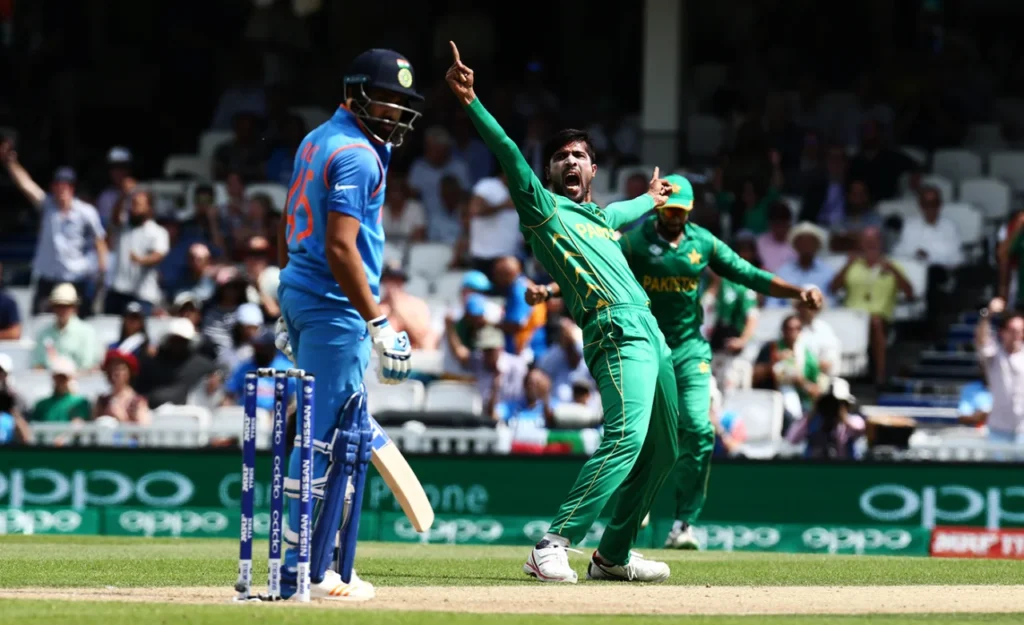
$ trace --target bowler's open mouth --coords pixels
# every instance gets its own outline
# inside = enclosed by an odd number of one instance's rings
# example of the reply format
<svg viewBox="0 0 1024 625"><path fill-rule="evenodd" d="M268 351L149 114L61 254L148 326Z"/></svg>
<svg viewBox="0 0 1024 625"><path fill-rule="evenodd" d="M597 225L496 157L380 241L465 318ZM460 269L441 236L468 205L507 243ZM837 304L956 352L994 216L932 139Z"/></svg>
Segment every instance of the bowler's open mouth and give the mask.
<svg viewBox="0 0 1024 625"><path fill-rule="evenodd" d="M563 179L563 185L567 191L574 192L580 189L581 185L581 177L579 172L575 171L569 171L564 174Z"/></svg>

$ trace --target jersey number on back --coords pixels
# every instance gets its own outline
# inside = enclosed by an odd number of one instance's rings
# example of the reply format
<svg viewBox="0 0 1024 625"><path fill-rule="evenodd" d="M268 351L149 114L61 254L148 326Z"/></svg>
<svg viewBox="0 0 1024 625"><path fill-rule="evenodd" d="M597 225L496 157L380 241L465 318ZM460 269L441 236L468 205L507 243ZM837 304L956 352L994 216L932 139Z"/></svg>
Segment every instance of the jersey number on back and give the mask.
<svg viewBox="0 0 1024 625"><path fill-rule="evenodd" d="M300 169L294 177L288 196L286 207L286 239L288 243L301 241L311 235L314 227L312 210L306 194L306 186L314 177L314 173L310 167L314 155L320 147L308 144L302 149ZM303 213L297 217L295 217L301 207ZM301 231L297 231L297 227L302 227Z"/></svg>

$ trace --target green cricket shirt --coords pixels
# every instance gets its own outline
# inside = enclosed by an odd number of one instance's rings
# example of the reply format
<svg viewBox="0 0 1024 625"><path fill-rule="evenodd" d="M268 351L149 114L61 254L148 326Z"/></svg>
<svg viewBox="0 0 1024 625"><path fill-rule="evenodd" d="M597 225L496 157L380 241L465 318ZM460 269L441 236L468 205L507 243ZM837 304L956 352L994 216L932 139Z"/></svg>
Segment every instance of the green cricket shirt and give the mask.
<svg viewBox="0 0 1024 625"><path fill-rule="evenodd" d="M656 231L657 216L652 216L639 227L625 234L620 240L623 252L637 280L650 298L652 312L670 348L675 349L690 342L707 343L700 331L704 316L701 301L700 278L705 267L709 267L724 279L749 288L760 293L767 293L774 275L755 267L743 259L706 229L688 222L684 226L683 236L677 245L664 240Z"/></svg>
<svg viewBox="0 0 1024 625"><path fill-rule="evenodd" d="M477 99L465 108L483 140L494 154L506 175L510 194L520 219L520 228L534 255L560 288L562 296L574 319L583 326L589 312L606 306L620 304L647 305L648 298L631 271L615 238L617 229L638 219L654 207L654 199L645 194L633 200L610 204L604 209L593 203L577 203L547 190L511 139Z"/></svg>

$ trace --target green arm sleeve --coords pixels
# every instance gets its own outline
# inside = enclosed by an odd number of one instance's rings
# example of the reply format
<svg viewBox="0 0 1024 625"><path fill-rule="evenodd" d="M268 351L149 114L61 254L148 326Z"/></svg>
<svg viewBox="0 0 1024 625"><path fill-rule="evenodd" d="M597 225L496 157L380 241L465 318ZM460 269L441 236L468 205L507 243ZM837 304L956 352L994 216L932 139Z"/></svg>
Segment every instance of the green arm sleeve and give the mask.
<svg viewBox="0 0 1024 625"><path fill-rule="evenodd" d="M709 265L713 271L722 277L749 288L763 294L768 294L773 275L754 266L743 259L716 237L709 234L713 248L709 258Z"/></svg>
<svg viewBox="0 0 1024 625"><path fill-rule="evenodd" d="M521 221L526 227L535 227L550 218L554 210L554 200L533 171L515 144L477 98L464 108L484 142L495 156L506 175L510 194Z"/></svg>
<svg viewBox="0 0 1024 625"><path fill-rule="evenodd" d="M613 203L607 206L603 211L603 215L607 224L610 229L615 230L638 219L654 208L654 199L646 193L634 199Z"/></svg>

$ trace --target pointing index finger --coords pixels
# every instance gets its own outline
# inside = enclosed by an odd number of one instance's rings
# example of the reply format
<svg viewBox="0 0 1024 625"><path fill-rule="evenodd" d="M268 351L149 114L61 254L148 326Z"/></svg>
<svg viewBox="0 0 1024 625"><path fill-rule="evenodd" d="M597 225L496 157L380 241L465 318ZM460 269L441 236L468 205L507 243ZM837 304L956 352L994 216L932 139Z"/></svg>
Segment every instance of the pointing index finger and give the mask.
<svg viewBox="0 0 1024 625"><path fill-rule="evenodd" d="M461 64L460 54L456 45L454 41L449 41L450 46L453 56L455 64Z"/></svg>
<svg viewBox="0 0 1024 625"><path fill-rule="evenodd" d="M654 170L652 178L652 182L660 177L659 176L659 167L656 166Z"/></svg>

